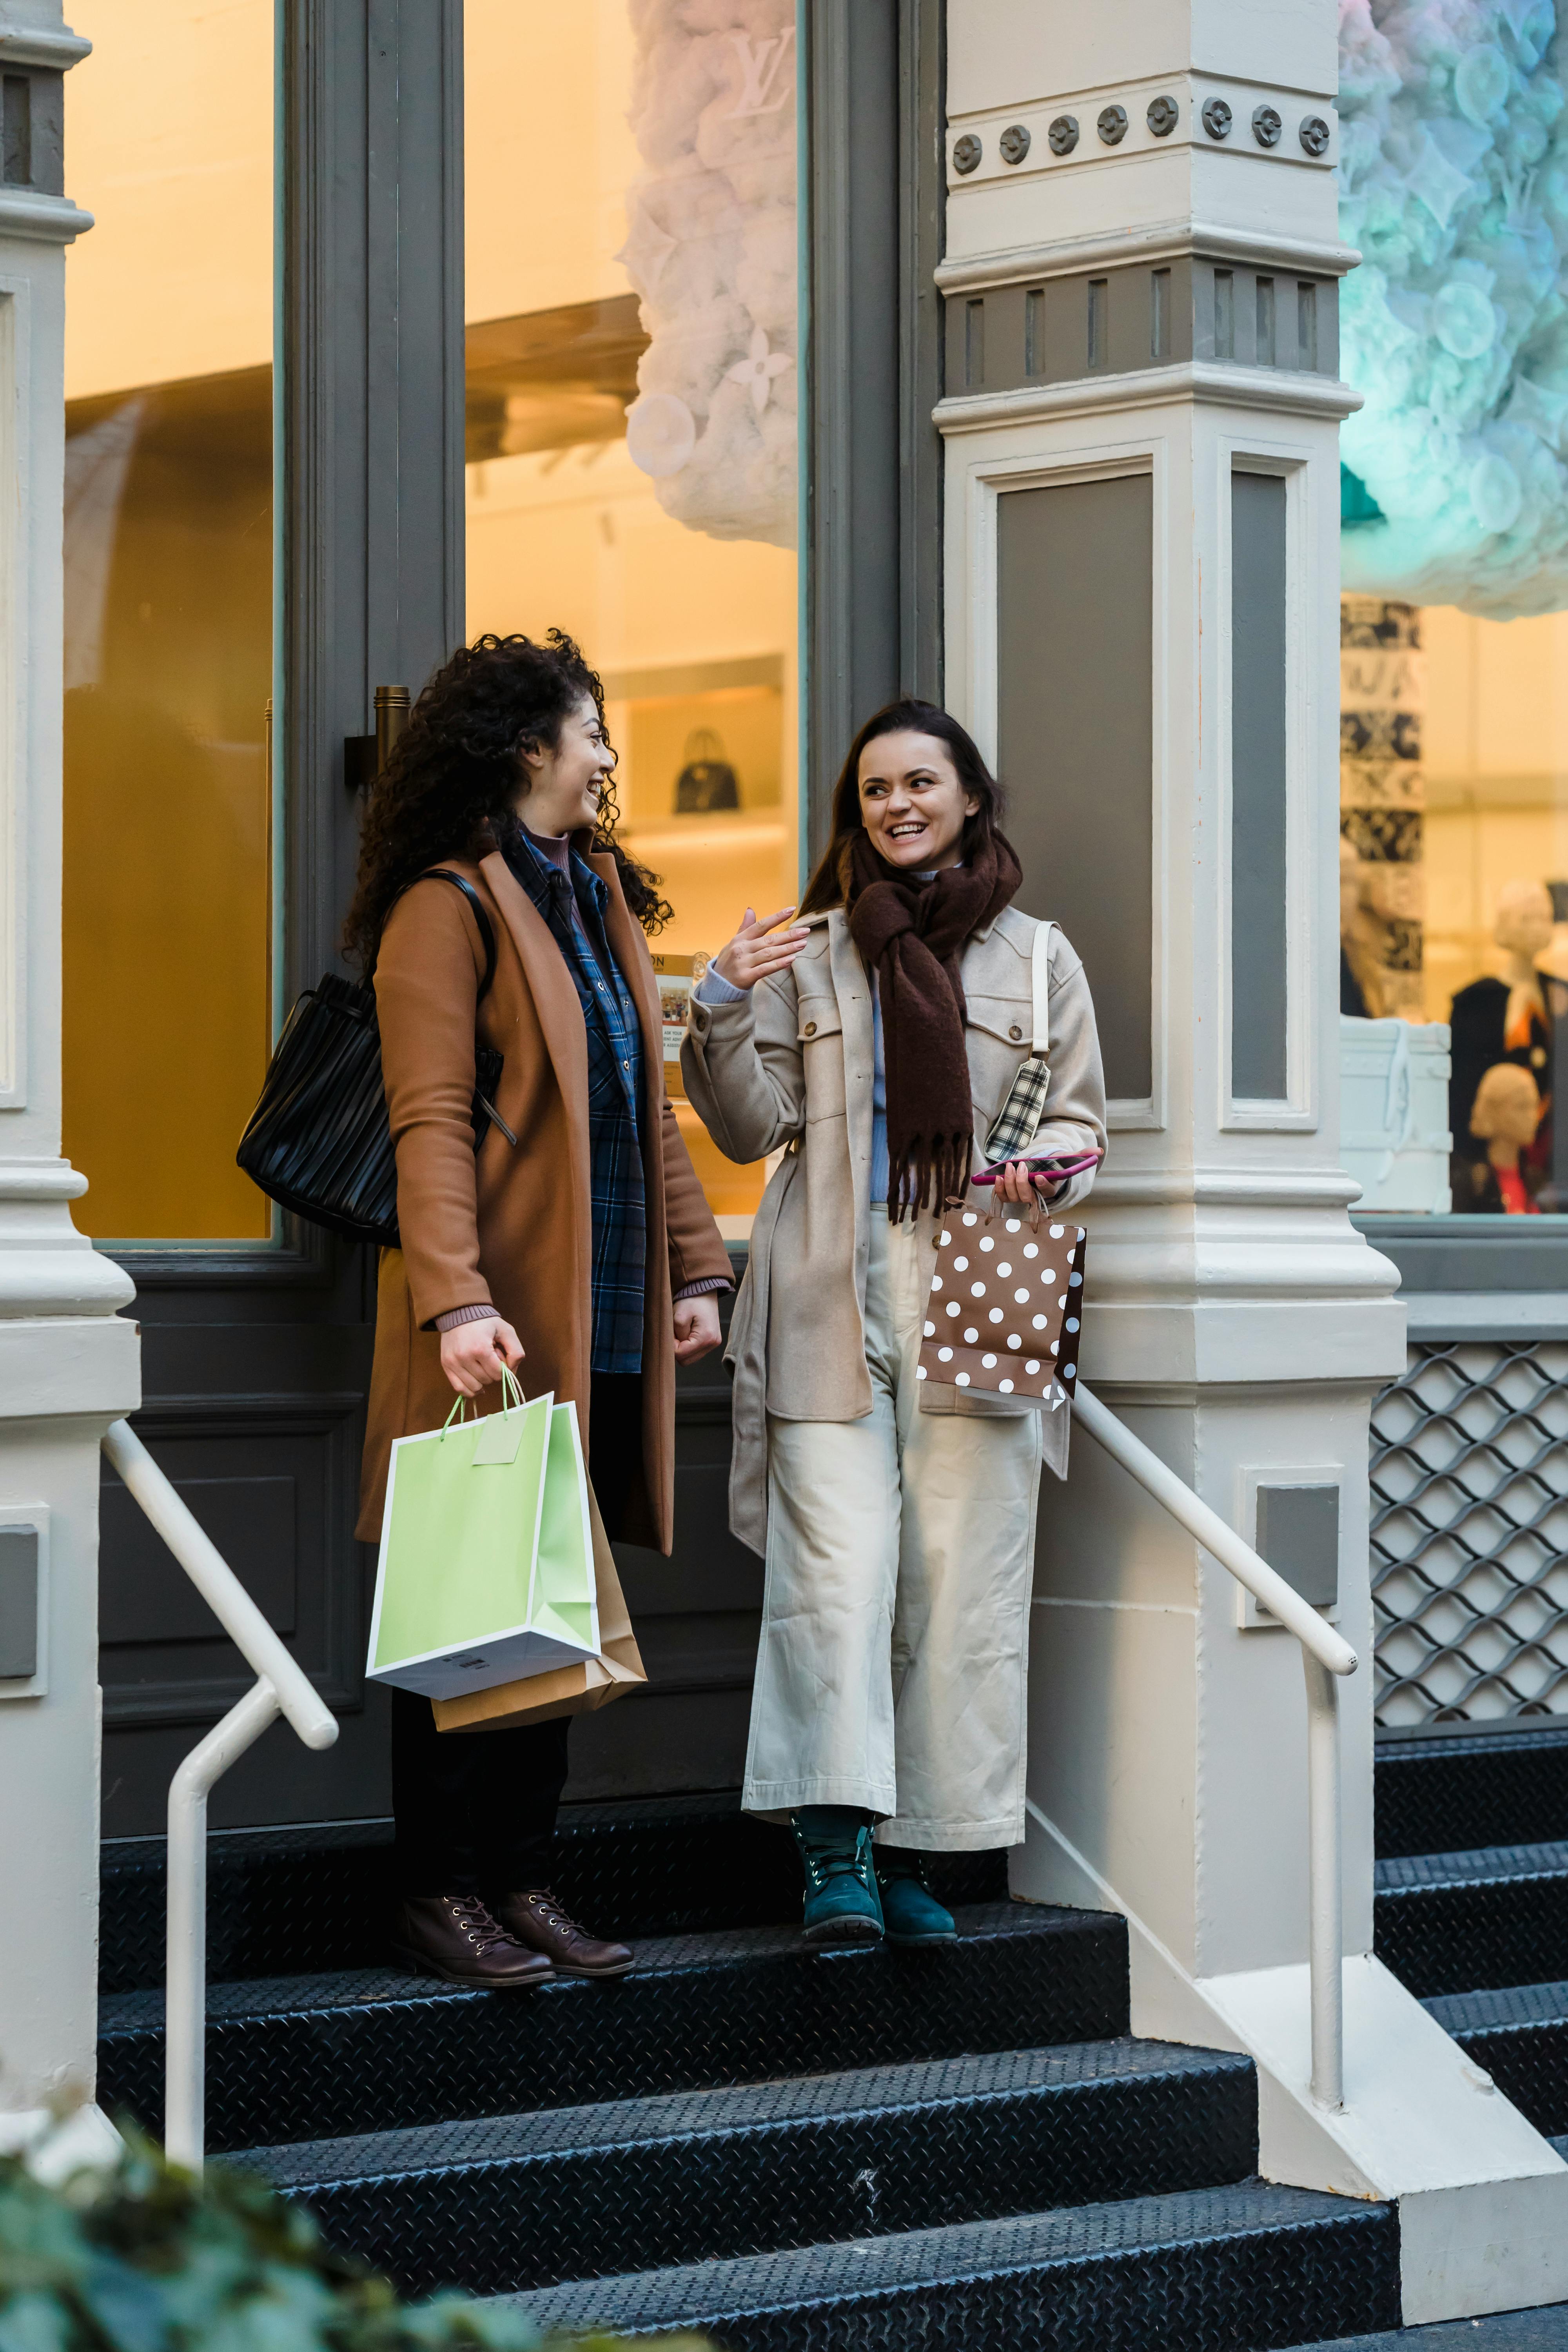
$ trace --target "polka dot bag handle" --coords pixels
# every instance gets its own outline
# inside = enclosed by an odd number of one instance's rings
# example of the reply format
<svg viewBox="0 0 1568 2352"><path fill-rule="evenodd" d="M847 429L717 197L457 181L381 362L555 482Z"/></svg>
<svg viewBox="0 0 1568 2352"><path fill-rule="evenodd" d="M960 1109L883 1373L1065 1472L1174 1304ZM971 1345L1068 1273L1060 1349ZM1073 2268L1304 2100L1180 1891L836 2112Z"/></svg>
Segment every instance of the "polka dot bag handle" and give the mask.
<svg viewBox="0 0 1568 2352"><path fill-rule="evenodd" d="M1026 1213L993 1217L956 1203L945 1210L938 1238L935 1268L926 1310L917 1378L963 1390L999 1393L1055 1412L1070 1400L1076 1383L1087 1234L1083 1226L1060 1221L1033 1222Z"/></svg>

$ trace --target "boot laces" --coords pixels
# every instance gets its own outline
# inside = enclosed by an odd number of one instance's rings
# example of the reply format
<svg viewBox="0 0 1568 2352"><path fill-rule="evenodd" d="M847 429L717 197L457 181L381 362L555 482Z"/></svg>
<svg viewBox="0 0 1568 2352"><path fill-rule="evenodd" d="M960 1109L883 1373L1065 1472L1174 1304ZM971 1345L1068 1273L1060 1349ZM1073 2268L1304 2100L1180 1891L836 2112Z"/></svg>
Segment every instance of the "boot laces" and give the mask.
<svg viewBox="0 0 1568 2352"><path fill-rule="evenodd" d="M523 1897L525 1904L548 1926L556 1927L573 1936L585 1937L585 1932L562 1909L550 1889L527 1891Z"/></svg>
<svg viewBox="0 0 1568 2352"><path fill-rule="evenodd" d="M479 1896L454 1896L447 1898L449 1911L457 1927L478 1953L482 1956L496 1947L507 1945L511 1940Z"/></svg>

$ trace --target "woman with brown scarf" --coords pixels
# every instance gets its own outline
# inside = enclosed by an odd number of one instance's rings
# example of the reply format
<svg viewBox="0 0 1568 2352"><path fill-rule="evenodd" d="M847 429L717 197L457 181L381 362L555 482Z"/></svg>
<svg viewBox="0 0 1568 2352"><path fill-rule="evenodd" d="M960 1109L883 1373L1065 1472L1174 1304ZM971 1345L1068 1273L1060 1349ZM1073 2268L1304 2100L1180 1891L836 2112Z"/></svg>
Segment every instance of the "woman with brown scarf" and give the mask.
<svg viewBox="0 0 1568 2352"><path fill-rule="evenodd" d="M688 1092L721 1150L742 1163L784 1149L757 1214L728 1351L735 1374L731 1526L766 1561L765 1601L743 1799L749 1810L792 1824L804 1859L807 1941L946 1942L957 1931L924 1878L924 1853L1003 1847L1022 1840L1027 1627L1039 1466L1066 1472L1067 1411L1047 1416L1020 1400L916 1381L941 1211L964 1193L1033 1040L1034 919L1015 908L1020 868L999 826L1001 793L965 730L933 705L901 700L861 728L835 791L832 837L798 913L747 919L695 992L683 1065ZM1092 1009L1080 961L1057 931L1048 956L1050 1086L1026 1158L1104 1150L1104 1087ZM1074 1207L1090 1179L1047 1184L1017 1160L994 1187L998 1202Z"/></svg>

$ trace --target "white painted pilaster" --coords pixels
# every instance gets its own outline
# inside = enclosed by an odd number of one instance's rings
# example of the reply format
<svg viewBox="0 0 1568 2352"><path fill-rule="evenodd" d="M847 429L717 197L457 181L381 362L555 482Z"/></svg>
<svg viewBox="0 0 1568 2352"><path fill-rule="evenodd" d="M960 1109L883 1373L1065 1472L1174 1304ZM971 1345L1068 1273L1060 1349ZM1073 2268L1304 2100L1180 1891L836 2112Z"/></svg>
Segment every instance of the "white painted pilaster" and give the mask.
<svg viewBox="0 0 1568 2352"><path fill-rule="evenodd" d="M128 1277L74 1229L69 1206L86 1184L60 1158L61 684L64 247L91 221L61 195L10 186L0 191L0 1527L36 1527L44 1574L36 1673L0 1684L0 2147L26 2145L49 2108L92 2100L96 2024L100 1701L97 1679L98 1452L103 1427L140 1402L137 1329L117 1313L133 1296ZM0 6L0 60L58 76L88 49L63 26L58 0L5 0ZM86 2153L110 2137L90 2109L76 2122L71 2146Z"/></svg>
<svg viewBox="0 0 1568 2352"><path fill-rule="evenodd" d="M1079 1433L1067 1486L1045 1481L1031 1675L1030 1841L1014 1864L1017 1894L1124 1911L1131 1926L1134 2031L1250 2051L1259 2063L1263 2171L1276 2179L1401 2200L1406 2319L1467 2315L1568 2296L1568 2168L1370 1954L1372 1937L1372 1623L1367 1551L1368 1402L1405 1360L1396 1273L1349 1223L1355 1187L1338 1169L1338 424L1356 400L1331 366L1334 283L1356 259L1337 244L1335 184L1337 55L1334 0L1132 0L1094 10L1062 0L949 0L949 210L942 282L952 308L986 300L977 384L952 362L939 420L946 443L947 698L989 751L998 732L998 505L1014 490L1136 472L1151 478L1153 523L1152 1084L1149 1097L1113 1104L1110 1157L1091 1201L1083 1371L1101 1398L1249 1541L1258 1485L1332 1483L1341 1492L1339 1626L1364 1663L1341 1691L1344 1800L1345 2108L1318 2110L1308 2094L1306 1716L1298 1647L1281 1630L1248 1622L1231 1579ZM1231 905L1231 487L1237 468L1283 478L1286 518L1286 1045L1279 1099L1238 1099L1231 1080L1231 940L1250 909ZM997 364L992 324L1068 319L1098 272L1115 289L1158 267L1192 315L1163 352L1113 343L1110 364ZM1295 305L1299 281L1316 283L1316 307L1280 314L1279 365L1263 356L1261 309L1219 335L1215 267L1231 299ZM1074 908L1042 905L1072 936Z"/></svg>

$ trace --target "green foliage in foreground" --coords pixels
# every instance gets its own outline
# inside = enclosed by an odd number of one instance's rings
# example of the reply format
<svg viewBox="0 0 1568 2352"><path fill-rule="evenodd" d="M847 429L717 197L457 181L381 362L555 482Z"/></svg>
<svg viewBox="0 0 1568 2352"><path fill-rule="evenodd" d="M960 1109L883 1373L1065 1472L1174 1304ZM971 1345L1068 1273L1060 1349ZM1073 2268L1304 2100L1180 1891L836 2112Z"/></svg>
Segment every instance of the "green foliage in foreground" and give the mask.
<svg viewBox="0 0 1568 2352"><path fill-rule="evenodd" d="M78 2172L61 2189L44 2186L17 2158L0 2158L0 2352L534 2352L542 2338L522 2313L447 2293L416 2304L403 2304L385 2282L327 2248L308 2211L279 2198L266 2182L218 2165L199 2184L166 2161L155 2145L132 2136L116 2170ZM661 2352L706 2352L696 2338L665 2339ZM578 2352L610 2352L609 2338L580 2339Z"/></svg>

